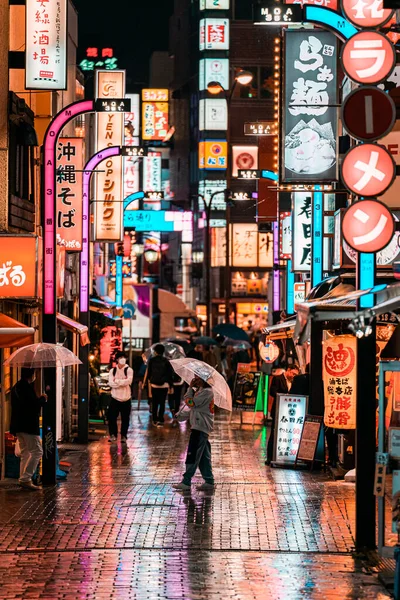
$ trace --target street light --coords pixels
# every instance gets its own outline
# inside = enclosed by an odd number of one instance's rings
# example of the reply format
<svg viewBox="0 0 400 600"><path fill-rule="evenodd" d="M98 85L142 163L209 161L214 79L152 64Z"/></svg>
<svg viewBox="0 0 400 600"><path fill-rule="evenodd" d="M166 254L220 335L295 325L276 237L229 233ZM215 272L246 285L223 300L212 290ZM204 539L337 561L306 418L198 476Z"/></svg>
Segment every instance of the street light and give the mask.
<svg viewBox="0 0 400 600"><path fill-rule="evenodd" d="M227 133L226 137L228 152L228 161L226 179L226 194L226 244L225 283L225 322L229 324L230 318L230 288L231 284L230 277L230 220L230 206L228 197L231 192L231 167L229 158L230 154L230 131L229 114L231 101L237 84L247 86L253 81L253 73L245 70L240 70L235 76L229 95L224 89L221 83L214 81L210 82L207 87L208 92L213 95L217 95L221 90L225 95L227 106ZM211 202L209 208L211 211Z"/></svg>

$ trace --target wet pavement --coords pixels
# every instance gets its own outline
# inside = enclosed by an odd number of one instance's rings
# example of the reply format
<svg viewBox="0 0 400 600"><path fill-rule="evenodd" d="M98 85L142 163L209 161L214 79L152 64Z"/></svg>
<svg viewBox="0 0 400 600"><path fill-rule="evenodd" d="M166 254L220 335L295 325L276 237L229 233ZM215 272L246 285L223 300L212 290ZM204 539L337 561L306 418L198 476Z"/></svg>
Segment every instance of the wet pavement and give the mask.
<svg viewBox="0 0 400 600"><path fill-rule="evenodd" d="M390 598L379 582L373 568L353 557L354 486L334 481L327 474L269 468L264 465L267 434L266 429L259 426L228 424L227 419L220 416L212 440L214 474L217 484L215 492L198 492L194 485L191 494L176 493L170 485L180 480L184 464L188 432L185 424L173 426L168 420L162 429L150 428L148 412L133 410L132 424L127 447L108 444L106 437L87 446L64 445L63 457L74 465L66 483L38 492L21 491L10 481L0 487L0 598L81 599L123 598L187 600L230 599L241 600L321 598Z"/></svg>

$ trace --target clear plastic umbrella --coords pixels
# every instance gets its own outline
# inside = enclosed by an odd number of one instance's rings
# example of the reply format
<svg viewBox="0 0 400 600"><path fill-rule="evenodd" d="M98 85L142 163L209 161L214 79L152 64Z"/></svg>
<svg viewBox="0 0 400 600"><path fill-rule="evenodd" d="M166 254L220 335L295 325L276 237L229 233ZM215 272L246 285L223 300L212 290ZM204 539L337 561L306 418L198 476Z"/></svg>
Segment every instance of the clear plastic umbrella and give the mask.
<svg viewBox="0 0 400 600"><path fill-rule="evenodd" d="M221 408L232 412L232 401L231 392L223 376L212 367L202 361L190 358L181 358L183 359L171 360L171 364L176 373L187 383L190 384L194 377L197 376L204 380L212 387L214 394L214 400L216 405Z"/></svg>
<svg viewBox="0 0 400 600"><path fill-rule="evenodd" d="M17 349L3 364L15 367L23 367L36 369L44 368L65 367L77 364L82 364L78 357L67 348L55 344L41 343L37 343Z"/></svg>
<svg viewBox="0 0 400 600"><path fill-rule="evenodd" d="M171 342L165 342L160 345L164 346L164 357L170 360L184 358L186 355L182 347L178 345ZM160 344L155 344L149 348L145 351L144 355L147 362L151 356L155 356L155 347Z"/></svg>

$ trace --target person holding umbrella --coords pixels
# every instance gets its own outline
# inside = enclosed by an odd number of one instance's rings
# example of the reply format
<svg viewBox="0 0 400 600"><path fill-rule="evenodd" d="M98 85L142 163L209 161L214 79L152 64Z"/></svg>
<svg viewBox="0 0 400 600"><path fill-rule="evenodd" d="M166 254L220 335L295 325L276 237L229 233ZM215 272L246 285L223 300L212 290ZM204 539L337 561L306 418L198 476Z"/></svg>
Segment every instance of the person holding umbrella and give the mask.
<svg viewBox="0 0 400 600"><path fill-rule="evenodd" d="M11 393L11 415L10 432L17 437L20 455L20 472L19 483L21 487L34 491L42 488L33 483L32 479L36 471L43 454L42 445L40 435L40 428L39 421L41 409L47 401L47 395L37 396L33 384L36 378L35 370L31 368L22 368L21 373L21 379L13 386Z"/></svg>
<svg viewBox="0 0 400 600"><path fill-rule="evenodd" d="M195 376L191 382L188 390L184 397L185 407L180 411L176 415L177 420L181 422L189 419L191 428L186 460L186 470L183 476L182 482L172 486L175 490L189 491L191 487L191 481L197 470L199 468L205 482L196 489L201 490L208 490L214 488L214 480L211 461L211 446L209 440L209 434L213 431L214 421L214 395L211 386L199 376Z"/></svg>

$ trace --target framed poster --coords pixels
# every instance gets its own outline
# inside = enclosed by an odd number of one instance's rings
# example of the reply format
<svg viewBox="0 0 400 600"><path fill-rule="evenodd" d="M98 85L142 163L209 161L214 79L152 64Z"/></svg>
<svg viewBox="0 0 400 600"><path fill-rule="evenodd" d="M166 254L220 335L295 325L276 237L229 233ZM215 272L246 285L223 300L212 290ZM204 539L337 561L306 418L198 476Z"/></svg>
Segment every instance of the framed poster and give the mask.
<svg viewBox="0 0 400 600"><path fill-rule="evenodd" d="M280 465L293 466L295 465L308 407L308 396L301 395L278 394L276 399L277 407L275 417L275 433L273 463Z"/></svg>
<svg viewBox="0 0 400 600"><path fill-rule="evenodd" d="M323 423L323 417L319 416L306 415L297 455L296 461L304 461L314 463L315 460L318 460L317 455ZM324 449L324 439L322 439L322 446ZM322 462L324 459L324 454L322 451Z"/></svg>
<svg viewBox="0 0 400 600"><path fill-rule="evenodd" d="M255 411L257 398L258 387L260 380L261 372L249 371L250 365L244 364L242 369L239 368L242 365L238 364L238 370L236 376L233 395L232 408L239 409L245 411Z"/></svg>

